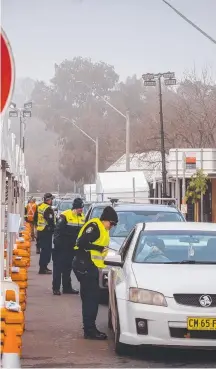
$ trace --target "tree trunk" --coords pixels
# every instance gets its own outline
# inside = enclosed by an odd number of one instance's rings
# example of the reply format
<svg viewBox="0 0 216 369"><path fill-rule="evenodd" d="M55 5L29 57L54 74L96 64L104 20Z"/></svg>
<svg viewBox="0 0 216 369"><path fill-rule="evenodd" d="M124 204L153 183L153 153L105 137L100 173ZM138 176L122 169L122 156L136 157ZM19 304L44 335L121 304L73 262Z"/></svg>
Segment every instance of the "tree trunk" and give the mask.
<svg viewBox="0 0 216 369"><path fill-rule="evenodd" d="M197 200L194 205L194 214L195 222L199 222L199 203Z"/></svg>

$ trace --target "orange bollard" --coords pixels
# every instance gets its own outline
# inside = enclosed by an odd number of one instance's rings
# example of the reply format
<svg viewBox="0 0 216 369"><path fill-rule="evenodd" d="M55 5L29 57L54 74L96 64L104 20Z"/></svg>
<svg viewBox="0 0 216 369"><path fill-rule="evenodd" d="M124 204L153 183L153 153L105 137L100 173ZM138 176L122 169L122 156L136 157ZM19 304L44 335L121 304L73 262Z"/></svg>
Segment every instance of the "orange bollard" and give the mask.
<svg viewBox="0 0 216 369"><path fill-rule="evenodd" d="M16 333L15 329L11 327L12 328L8 329L8 333L5 339L3 347L2 363L2 367L5 368L21 368L20 361L20 349L18 345L18 342Z"/></svg>

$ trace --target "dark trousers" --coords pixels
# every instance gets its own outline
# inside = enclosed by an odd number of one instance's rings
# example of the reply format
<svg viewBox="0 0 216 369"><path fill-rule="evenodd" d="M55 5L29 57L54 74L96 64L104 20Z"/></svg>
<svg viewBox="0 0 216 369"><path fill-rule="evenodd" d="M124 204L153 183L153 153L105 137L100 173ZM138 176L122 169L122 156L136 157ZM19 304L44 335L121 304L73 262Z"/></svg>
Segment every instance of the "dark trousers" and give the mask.
<svg viewBox="0 0 216 369"><path fill-rule="evenodd" d="M73 269L75 274L77 278L80 283L80 294L82 302L82 309L83 323L84 331L87 332L96 328L96 320L98 312L100 292L99 287L99 272L97 267L93 264L87 269L85 274L81 271L75 260L73 264Z"/></svg>
<svg viewBox="0 0 216 369"><path fill-rule="evenodd" d="M38 237L38 231L36 234L36 249L40 250L39 242Z"/></svg>
<svg viewBox="0 0 216 369"><path fill-rule="evenodd" d="M60 290L61 284L62 282L63 290L64 291L70 291L72 288L71 279L72 263L74 255L74 253L73 249L71 250L55 250L54 248L53 253L53 290L57 290L56 291Z"/></svg>
<svg viewBox="0 0 216 369"><path fill-rule="evenodd" d="M39 247L41 251L40 255L39 264L41 270L45 270L51 260L52 248L52 232L46 231L38 231L37 234L37 244Z"/></svg>

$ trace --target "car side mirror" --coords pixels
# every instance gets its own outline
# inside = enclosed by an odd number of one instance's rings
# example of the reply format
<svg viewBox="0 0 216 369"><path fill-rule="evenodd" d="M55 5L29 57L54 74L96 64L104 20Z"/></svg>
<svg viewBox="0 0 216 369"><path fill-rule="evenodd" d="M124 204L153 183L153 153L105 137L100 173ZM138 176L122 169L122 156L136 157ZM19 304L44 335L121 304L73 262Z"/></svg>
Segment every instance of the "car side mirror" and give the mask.
<svg viewBox="0 0 216 369"><path fill-rule="evenodd" d="M117 254L113 255L109 255L105 258L104 263L104 264L108 266L119 267L123 267L123 262L121 258L121 255Z"/></svg>

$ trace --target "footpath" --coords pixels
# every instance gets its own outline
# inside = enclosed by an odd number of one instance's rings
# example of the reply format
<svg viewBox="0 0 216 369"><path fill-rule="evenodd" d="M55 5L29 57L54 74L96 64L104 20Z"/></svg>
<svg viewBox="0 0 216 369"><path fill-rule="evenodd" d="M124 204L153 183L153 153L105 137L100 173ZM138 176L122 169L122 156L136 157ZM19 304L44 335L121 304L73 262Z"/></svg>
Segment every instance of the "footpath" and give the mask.
<svg viewBox="0 0 216 369"><path fill-rule="evenodd" d="M121 358L117 358L114 353L112 345L112 340L102 342L85 340L83 339L82 330L81 305L80 296L72 295L53 296L52 291L52 276L48 275L38 275L38 264L39 256L35 252L35 246L33 243L32 251L31 265L29 271L26 317L26 330L23 336L23 340L22 359L21 363L22 367L46 368L59 367L100 367L121 366ZM98 327L107 333L107 306L100 306L98 321ZM74 275L74 287L79 288L78 283Z"/></svg>

